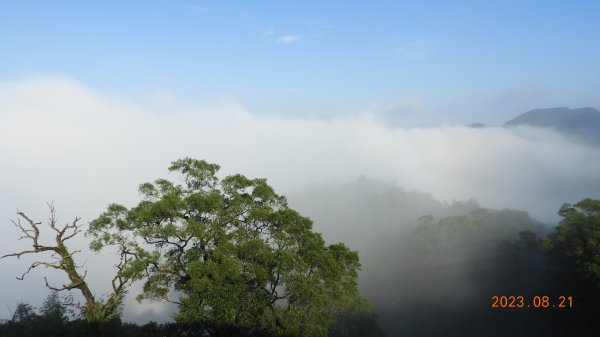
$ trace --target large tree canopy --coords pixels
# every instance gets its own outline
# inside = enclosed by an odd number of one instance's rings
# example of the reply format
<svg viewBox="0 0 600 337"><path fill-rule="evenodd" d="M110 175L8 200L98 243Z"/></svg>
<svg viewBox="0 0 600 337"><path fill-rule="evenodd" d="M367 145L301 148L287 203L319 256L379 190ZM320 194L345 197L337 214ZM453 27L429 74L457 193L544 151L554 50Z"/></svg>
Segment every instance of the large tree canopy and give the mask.
<svg viewBox="0 0 600 337"><path fill-rule="evenodd" d="M570 266L576 266L577 270L582 277L595 283L600 289L600 200L587 198L580 201L574 205L565 204L560 210L559 214L562 218L561 222L557 227L555 232L547 237L544 241L545 246L551 249L550 253L556 257L563 260L563 264Z"/></svg>
<svg viewBox="0 0 600 337"><path fill-rule="evenodd" d="M220 166L205 161L186 158L172 162L169 170L180 173L180 183L162 179L140 185L139 190L144 199L131 209L114 203L98 218L91 222L89 232L94 238L91 247L96 250L108 245L114 245L136 256L136 261L123 270L123 275L137 275L145 268L148 277L140 298L161 299L179 303L179 310L176 319L180 322L205 324L213 328L227 326L284 335L323 336L327 334L327 326L335 315L357 299L357 273L360 266L357 252L350 250L343 244L326 245L320 234L312 232L312 221L289 208L285 198L275 193L264 179L250 179L238 174L219 179L217 175Z"/></svg>

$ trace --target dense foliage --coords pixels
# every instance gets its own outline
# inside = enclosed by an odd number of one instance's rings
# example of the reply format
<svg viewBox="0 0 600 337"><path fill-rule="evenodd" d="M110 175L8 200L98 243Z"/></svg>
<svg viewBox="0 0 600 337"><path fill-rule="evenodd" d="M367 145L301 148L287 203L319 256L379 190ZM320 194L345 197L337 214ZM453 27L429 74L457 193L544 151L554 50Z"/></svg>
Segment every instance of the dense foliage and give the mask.
<svg viewBox="0 0 600 337"><path fill-rule="evenodd" d="M335 314L358 299L357 282L359 265L358 254L340 243L327 246L319 233L312 232L312 221L289 208L284 197L276 194L264 179L250 179L238 174L228 176L221 180L217 177L218 165L187 158L173 162L169 169L180 174L182 185L163 179L139 186L143 199L138 205L130 209L118 204L110 205L105 213L91 223L89 233L95 238L91 247L97 250L111 244L135 254L137 260L122 271L125 276L138 275L144 270L147 274L144 291L140 298L162 299L179 303L177 322L202 324L215 335L223 334L222 327L233 327L291 336L324 336Z"/></svg>
<svg viewBox="0 0 600 337"><path fill-rule="evenodd" d="M585 279L590 282L595 283L600 291L600 200L589 199L585 199L572 206L567 204L562 207L559 212L563 219L553 234L547 237L544 241L546 248L550 249L554 258L562 260L563 264L567 264L575 267L578 273L580 278Z"/></svg>
<svg viewBox="0 0 600 337"><path fill-rule="evenodd" d="M535 221L525 211L483 209L475 202L441 202L424 193L402 189L394 184L358 178L355 182L312 185L299 193L289 195L290 203L305 214L310 215L326 239L340 238L351 247L360 251L362 266L359 287L362 294L372 301L382 330L389 336L455 336L476 335L495 336L518 335L538 336L559 335L593 335L600 330L591 323L599 320L588 313L598 312L592 304L600 293L589 276L584 276L587 265L578 262L591 261L598 254L590 251L578 257L566 255L565 244L559 244L552 247L545 242L565 224L562 210L560 227ZM524 295L573 296L575 307L568 310L492 310L490 303L494 295ZM592 219L570 227L568 234L579 233L587 238L575 240L593 248Z"/></svg>
<svg viewBox="0 0 600 337"><path fill-rule="evenodd" d="M201 322L191 323L180 323L172 322L160 324L152 321L141 325L123 322L119 319L100 322L88 322L82 317L75 317L56 292L52 292L48 296L41 307L37 310L29 304L19 303L14 310L12 318L8 320L0 320L0 336L19 337L77 337L82 336L117 337L205 337L209 334L208 327ZM363 299L357 299L356 302L336 314L336 319L330 324L328 336L335 337L379 337L383 335L377 324L370 303ZM254 337L275 337L281 335L254 328L250 329L233 326L221 326L221 336Z"/></svg>
<svg viewBox="0 0 600 337"><path fill-rule="evenodd" d="M451 336L477 335L496 336L516 335L539 336L561 335L578 336L594 335L600 331L600 316L596 308L600 295L597 268L600 257L598 247L600 215L599 200L585 199L573 206L565 206L558 212L563 221L554 229L542 226L523 212L509 210L497 211L481 209L459 216L449 216L437 220L430 216L422 217L416 226L395 237L396 241L380 248L381 260L379 278L364 281L364 292L375 304L382 328L389 335L434 336L438 335ZM536 296L547 296L556 302L560 296L571 297L574 303L572 308L491 308L492 296L522 296L530 302ZM392 289L383 294L379 289Z"/></svg>

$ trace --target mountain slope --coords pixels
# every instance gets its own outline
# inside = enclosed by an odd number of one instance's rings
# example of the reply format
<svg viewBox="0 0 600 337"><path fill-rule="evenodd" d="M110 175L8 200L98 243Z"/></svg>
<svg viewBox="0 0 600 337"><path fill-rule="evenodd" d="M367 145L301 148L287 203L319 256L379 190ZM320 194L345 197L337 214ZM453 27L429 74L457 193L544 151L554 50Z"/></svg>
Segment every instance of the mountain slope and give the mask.
<svg viewBox="0 0 600 337"><path fill-rule="evenodd" d="M569 136L593 145L600 146L600 111L594 108L585 108L571 109L563 107L558 108L536 109L520 115L504 124L505 127L519 126L522 125L538 127L549 127Z"/></svg>

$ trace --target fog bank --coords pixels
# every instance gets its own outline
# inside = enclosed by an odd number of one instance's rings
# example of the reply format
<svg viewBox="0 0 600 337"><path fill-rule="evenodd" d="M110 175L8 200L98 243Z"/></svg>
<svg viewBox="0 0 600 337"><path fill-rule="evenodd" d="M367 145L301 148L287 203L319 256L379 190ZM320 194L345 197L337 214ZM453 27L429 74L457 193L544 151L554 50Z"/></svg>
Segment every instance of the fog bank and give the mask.
<svg viewBox="0 0 600 337"><path fill-rule="evenodd" d="M150 102L133 102L121 97L108 96L69 78L47 76L0 83L0 215L4 227L0 241L3 253L26 248L26 242L17 241L18 234L8 219L14 219L16 207L39 220L47 219L46 201L54 201L61 221L69 221L77 215L87 222L98 216L111 201L132 206L138 199L137 186L143 182L166 176L170 161L188 156L221 164L223 174L240 172L250 177L266 177L279 193L296 193L312 182L328 183L353 181L360 175L396 184L405 189L425 192L442 201L475 199L482 207L524 209L540 220L551 222L562 203L576 201L584 197L600 197L600 151L596 148L572 142L556 132L544 129L495 127L476 129L463 126L443 126L432 128L390 128L375 116L366 113L345 115L324 120L257 115L234 102L224 102L210 106L195 106L166 95L157 96ZM3 273L0 280L4 286L0 294L3 303L13 305L19 300L34 301L46 295L41 271L34 272L23 283L13 279L26 268L25 260L1 260ZM93 286L107 289L102 270L110 270L110 263L103 258L91 256L88 263ZM133 306L127 308L129 318L143 312L142 308ZM14 289L32 289L18 292Z"/></svg>

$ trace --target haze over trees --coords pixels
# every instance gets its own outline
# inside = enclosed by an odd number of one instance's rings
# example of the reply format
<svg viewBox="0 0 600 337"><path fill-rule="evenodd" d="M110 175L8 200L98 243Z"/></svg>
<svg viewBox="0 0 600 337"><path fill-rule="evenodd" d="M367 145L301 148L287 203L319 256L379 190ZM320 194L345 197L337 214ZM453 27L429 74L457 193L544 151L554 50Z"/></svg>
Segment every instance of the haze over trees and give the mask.
<svg viewBox="0 0 600 337"><path fill-rule="evenodd" d="M1 324L1 330L32 333L57 331L78 334L88 331L98 336L125 335L298 336L420 336L505 335L519 332L536 337L558 332L583 337L600 329L594 305L600 300L599 241L600 200L585 199L573 205L565 204L558 212L562 220L556 228L536 221L526 211L483 209L475 200L440 202L430 195L363 178L349 184L315 185L290 196L292 206L315 219L318 231L324 231L324 238L312 229L312 220L291 209L286 198L276 193L264 179L250 179L237 173L220 179L218 165L188 158L174 161L169 170L177 176L174 180L161 179L139 185L142 200L132 207L112 203L87 229L91 250L111 250L118 258L110 296L97 297L87 285L84 275L73 257L81 253L68 248L69 240L82 231L79 218L60 227L53 206L47 227L55 234L54 244L43 244L41 225L20 212L15 224L33 248L8 254L3 257L54 253L55 260L39 260L30 265L21 278L39 266L64 271L71 282L60 286L45 283L52 291L79 290L81 297L67 296L60 301L56 292L52 293L39 311L24 302L17 305L11 319ZM137 325L121 322L122 300L130 284L138 279L145 284L137 299L176 302L175 323ZM497 310L490 307L492 296L570 296L575 304L567 309ZM93 296L89 310L86 292ZM74 299L83 297L84 305ZM338 238L349 244L335 243Z"/></svg>
<svg viewBox="0 0 600 337"><path fill-rule="evenodd" d="M114 203L97 219L91 222L87 234L94 238L89 247L97 251L107 247L113 247L120 257L113 283L113 292L104 303L95 300L85 281L85 272L82 276L64 242L81 232L77 220L61 228L57 226L52 206L49 225L56 233L56 246L46 246L39 243L39 225L20 212L19 216L26 220L29 227L15 223L25 236L33 241L33 249L5 255L5 257L51 252L58 256L58 262L35 261L27 271L40 266L64 270L72 282L59 288L46 284L51 289L59 291L76 289L81 291L86 301L84 306L71 302L88 321L105 323L119 318L118 306L128 284L136 280L145 280L143 291L137 298L169 301L178 304L179 310L175 317L177 323L193 325L197 331L216 336L245 334L295 336L326 336L331 323L340 315L363 317L376 329L370 306L358 295L357 282L360 265L357 252L351 250L341 243L326 245L320 234L312 232L312 221L287 206L286 198L276 194L264 179L250 179L238 174L219 179L216 174L220 166L203 161L186 158L171 163L170 171L179 173L182 184L177 184L165 179L139 185L143 200L131 209Z"/></svg>
<svg viewBox="0 0 600 337"><path fill-rule="evenodd" d="M455 336L483 334L493 336L522 333L532 336L562 335L587 336L600 330L598 312L594 309L600 298L600 284L597 271L598 261L597 239L600 234L600 200L585 199L573 205L565 205L558 211L563 221L553 229L540 224L521 211L476 209L461 215L442 216L438 221L432 216L423 216L399 235L391 236L367 254L380 254L379 265L367 267L361 278L362 293L372 300L374 307L359 296L347 296L349 301L333 310L325 332L330 336L383 336L383 331L388 335L432 336L436 335ZM247 319L244 326L237 321L218 321L211 312L202 312L200 305L181 308L176 317L180 323L157 324L152 322L139 326L114 319L101 324L98 335L141 336L183 335L192 336L208 333L226 335L257 335L292 336L302 334L296 330L270 330L264 321ZM11 319L0 324L0 334L15 336L76 336L89 331L81 316L73 316L56 292L52 292L39 310L25 303L17 304ZM216 307L220 305L216 298L226 304L218 308L219 313L232 311L228 291L242 289L235 296L244 296L247 277L236 283L237 275L247 276L238 268L238 272L222 278L199 296L196 289L180 290L181 298L192 296L201 301L203 295ZM572 305L565 308L548 308L494 309L490 307L491 297L500 295L525 297L544 296L555 299L560 296L571 297ZM117 207L112 206L94 224L98 225L112 219L125 229L128 225L120 220L137 218L110 213ZM168 266L171 254L165 254L161 266ZM216 274L212 272L202 281L208 284ZM183 321L180 315L199 315ZM340 302L326 302L327 309ZM238 305L249 306L249 302L235 301ZM248 309L260 311L260 306L256 305ZM167 209L159 206L153 212ZM165 288L166 293L177 294ZM139 205L128 211L134 212ZM273 307L261 309L271 311Z"/></svg>
<svg viewBox="0 0 600 337"><path fill-rule="evenodd" d="M598 319L591 301L598 298L599 291L581 272L593 270L599 253L592 250L598 230L594 228L599 214L590 207L595 204L591 199L560 210L561 224L555 229L553 225L540 223L523 211L486 209L479 206L476 201L447 203L437 201L429 195L415 191L406 191L390 183L383 183L367 179L359 179L353 183L341 184L315 185L290 196L291 205L313 218L327 239L338 233L349 246L359 250L363 267L359 284L360 292L372 301L382 330L389 336L403 335L418 336L444 336L525 334L533 336L544 336L554 333L585 336L598 329L594 322ZM491 310L490 302L493 295L554 296L571 296L578 299L575 307L569 310ZM569 244L561 243L564 236Z"/></svg>

